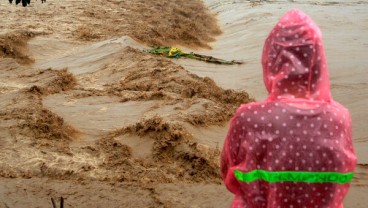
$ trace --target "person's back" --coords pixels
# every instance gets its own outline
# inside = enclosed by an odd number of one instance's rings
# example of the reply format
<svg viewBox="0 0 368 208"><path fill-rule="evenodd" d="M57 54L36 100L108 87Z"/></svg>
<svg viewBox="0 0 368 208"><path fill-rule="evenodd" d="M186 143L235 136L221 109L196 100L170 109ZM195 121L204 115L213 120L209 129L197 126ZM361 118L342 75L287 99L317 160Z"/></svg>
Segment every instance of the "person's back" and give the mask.
<svg viewBox="0 0 368 208"><path fill-rule="evenodd" d="M328 73L319 29L308 16L297 10L292 10L287 13L275 27L267 39L264 48L262 60L265 85L270 94L266 101L242 105L237 111L231 122L230 130L225 141L221 164L223 178L228 189L236 195L231 207L248 207L252 208L265 207L295 207L331 207L338 208L342 207L342 201L348 190L356 162L355 156L352 144L351 121L349 113L343 106L332 100L330 95Z"/></svg>

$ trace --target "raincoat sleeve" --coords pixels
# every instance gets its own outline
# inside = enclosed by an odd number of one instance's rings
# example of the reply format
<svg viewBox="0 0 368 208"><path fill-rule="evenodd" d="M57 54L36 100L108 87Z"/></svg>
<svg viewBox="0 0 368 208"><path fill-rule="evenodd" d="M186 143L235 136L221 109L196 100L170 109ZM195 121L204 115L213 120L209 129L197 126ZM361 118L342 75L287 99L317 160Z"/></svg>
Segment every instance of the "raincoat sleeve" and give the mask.
<svg viewBox="0 0 368 208"><path fill-rule="evenodd" d="M240 193L240 185L234 175L234 169L236 168L237 164L237 155L239 147L239 145L235 145L241 143L239 139L239 127L240 119L239 112L237 112L232 119L230 123L230 126L226 137L221 155L221 174L224 182L228 190L235 194Z"/></svg>

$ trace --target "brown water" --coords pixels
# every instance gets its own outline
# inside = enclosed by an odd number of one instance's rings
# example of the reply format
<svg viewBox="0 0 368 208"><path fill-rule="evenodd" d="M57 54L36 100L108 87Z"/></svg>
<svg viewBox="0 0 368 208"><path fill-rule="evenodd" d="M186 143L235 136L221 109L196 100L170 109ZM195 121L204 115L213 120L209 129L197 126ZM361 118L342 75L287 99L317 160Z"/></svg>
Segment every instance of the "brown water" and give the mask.
<svg viewBox="0 0 368 208"><path fill-rule="evenodd" d="M188 32L186 41L177 41L184 36L153 33L155 28L150 27L146 33L147 24L159 24L161 16L152 17L152 22L140 20L142 12L150 8L162 7L166 1L153 1L146 5L140 0L131 5L118 1L109 1L101 5L69 0L61 2L48 1L46 5L36 2L26 9L1 3L4 24L0 27L4 33L17 29L31 31L33 35L25 34L27 41L13 43L19 57L0 59L0 114L1 118L0 131L0 168L0 207L50 207L49 197L65 196L68 207L96 207L100 206L117 207L227 207L233 198L221 182L219 175L219 154L231 115L239 104L250 100L246 91L258 101L266 97L261 74L260 55L264 39L278 19L289 8L298 7L308 12L322 29L330 71L333 97L351 110L354 124L354 142L360 164L367 164L367 132L364 128L368 114L363 110L367 103L367 73L362 68L368 64L364 54L368 45L365 35L368 31L367 3L353 1L321 3L313 1L293 2L281 1L263 2L206 0L205 4L216 13L223 32L212 45L213 50L200 50L200 52L222 58L242 60L246 64L234 66L218 66L186 59L171 61L142 52L146 44L163 42L189 46L200 45L208 48L208 42L219 32L212 22L210 31L202 30L197 34L191 30L190 20L195 13L182 11L177 7L203 9L199 2L166 5L169 10L159 15L180 14L183 21L180 29ZM353 186L345 202L345 207L366 207L368 190L367 167L359 164ZM162 22L161 28L170 31L174 21L171 17ZM200 28L210 23L198 21L195 26ZM23 60L34 63L30 65L18 64ZM4 17L11 14L18 14L11 19ZM103 21L109 21L114 23L109 26ZM24 21L32 17L34 22ZM143 39L148 35L154 35L149 39ZM231 88L238 91L225 91Z"/></svg>

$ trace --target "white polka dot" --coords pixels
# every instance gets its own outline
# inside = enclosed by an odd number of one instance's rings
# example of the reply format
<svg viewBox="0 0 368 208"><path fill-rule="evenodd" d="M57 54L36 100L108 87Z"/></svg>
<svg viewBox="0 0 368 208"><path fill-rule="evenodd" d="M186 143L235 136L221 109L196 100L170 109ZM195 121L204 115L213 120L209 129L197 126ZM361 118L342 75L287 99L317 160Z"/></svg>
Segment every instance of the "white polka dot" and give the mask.
<svg viewBox="0 0 368 208"><path fill-rule="evenodd" d="M276 149L279 149L279 145L276 145Z"/></svg>
<svg viewBox="0 0 368 208"><path fill-rule="evenodd" d="M254 128L257 128L258 126L258 124L254 124Z"/></svg>

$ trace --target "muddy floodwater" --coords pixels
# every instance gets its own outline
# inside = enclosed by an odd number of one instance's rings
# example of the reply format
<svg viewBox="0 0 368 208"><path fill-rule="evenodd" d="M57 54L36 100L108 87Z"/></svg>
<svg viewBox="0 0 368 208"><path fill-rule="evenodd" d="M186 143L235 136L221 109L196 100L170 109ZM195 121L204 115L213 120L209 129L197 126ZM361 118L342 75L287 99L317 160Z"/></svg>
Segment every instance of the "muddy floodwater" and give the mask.
<svg viewBox="0 0 368 208"><path fill-rule="evenodd" d="M4 1L0 2L0 71L0 207L51 207L50 197L58 198L63 195L67 207L228 207L233 198L222 183L219 171L219 158L229 121L239 104L266 99L267 94L262 81L261 54L264 40L278 20L288 9L298 8L310 15L322 31L329 71L333 98L348 108L353 118L353 137L358 163L350 191L344 202L344 208L364 208L368 206L368 113L365 109L368 104L368 78L366 53L368 49L368 1L294 1L198 0L169 2L162 0L151 1L139 0L133 2L113 0L65 1L48 0L45 4L34 0L29 7L24 8ZM175 60L149 54L144 50L154 45L174 45L182 49L229 60L241 60L244 64L228 66L210 64L188 59Z"/></svg>

